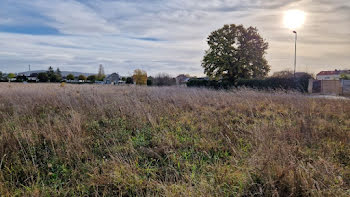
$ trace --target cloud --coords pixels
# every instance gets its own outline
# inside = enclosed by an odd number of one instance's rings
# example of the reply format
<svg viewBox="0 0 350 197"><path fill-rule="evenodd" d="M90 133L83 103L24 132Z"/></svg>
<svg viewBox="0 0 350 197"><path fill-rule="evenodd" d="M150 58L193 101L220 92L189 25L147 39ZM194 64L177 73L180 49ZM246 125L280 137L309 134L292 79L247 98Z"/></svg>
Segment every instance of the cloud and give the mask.
<svg viewBox="0 0 350 197"><path fill-rule="evenodd" d="M290 30L284 29L282 23L282 17L285 10L292 9L302 9L308 14L305 26L298 31L300 36L298 43L298 69L315 72L325 68L325 63L331 69L349 66L348 60L350 23L350 3L346 0L279 0L201 0L112 0L36 0L32 1L22 0L2 0L0 8L0 44L7 51L0 53L0 70L15 72L21 71L31 64L32 68L44 69L49 66L60 66L62 70L80 70L86 72L96 72L100 63L104 64L107 72L118 72L122 74L132 73L134 68L143 68L153 75L159 72L167 72L174 75L182 73L188 73L196 75L203 75L203 70L200 65L206 46L206 38L210 33L226 24L234 23L257 27L262 35L270 44L267 57L272 67L272 72L292 67L294 55L294 38Z"/></svg>

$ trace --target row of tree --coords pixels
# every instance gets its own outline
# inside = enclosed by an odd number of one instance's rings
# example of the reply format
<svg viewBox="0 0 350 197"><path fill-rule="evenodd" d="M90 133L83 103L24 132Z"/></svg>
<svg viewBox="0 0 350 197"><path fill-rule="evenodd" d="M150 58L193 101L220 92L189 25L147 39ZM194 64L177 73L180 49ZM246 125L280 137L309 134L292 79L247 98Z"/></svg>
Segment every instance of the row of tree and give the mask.
<svg viewBox="0 0 350 197"><path fill-rule="evenodd" d="M5 74L0 71L0 81L9 81L9 79L17 78L15 77L17 76L13 73Z"/></svg>
<svg viewBox="0 0 350 197"><path fill-rule="evenodd" d="M44 72L38 73L36 77L37 77L40 82L60 82L64 80L71 80L69 81L76 80L85 81L87 80L92 82L99 81L103 81L105 77L105 76L102 65L100 65L99 73L96 75L91 75L87 77L84 75L80 75L76 78L73 74L69 74L64 78L59 68L57 68L55 72L53 68L53 67L50 66L46 72ZM16 79L16 81L28 81L28 80L27 76L23 75L17 75L17 77L14 73L10 73L6 75L1 72L0 73L0 81L8 81L12 79Z"/></svg>

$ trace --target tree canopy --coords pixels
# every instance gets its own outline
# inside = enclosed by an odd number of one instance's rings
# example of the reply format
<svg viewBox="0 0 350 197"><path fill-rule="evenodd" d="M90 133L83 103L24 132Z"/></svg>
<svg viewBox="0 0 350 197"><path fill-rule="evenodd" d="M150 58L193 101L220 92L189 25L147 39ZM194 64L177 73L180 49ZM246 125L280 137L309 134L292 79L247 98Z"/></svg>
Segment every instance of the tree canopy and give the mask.
<svg viewBox="0 0 350 197"><path fill-rule="evenodd" d="M280 71L273 73L272 77L281 78L290 78L294 77L294 75L292 71L286 70L284 71Z"/></svg>
<svg viewBox="0 0 350 197"><path fill-rule="evenodd" d="M78 78L78 80L85 81L86 81L87 77L86 79L86 76L82 75L79 75Z"/></svg>
<svg viewBox="0 0 350 197"><path fill-rule="evenodd" d="M147 73L145 71L138 69L137 69L134 71L133 80L137 85L147 85Z"/></svg>
<svg viewBox="0 0 350 197"><path fill-rule="evenodd" d="M176 85L176 79L172 77L168 74L164 73L159 73L153 80L153 85L160 86L167 86Z"/></svg>
<svg viewBox="0 0 350 197"><path fill-rule="evenodd" d="M226 79L235 82L240 78L246 79L255 78L261 78L266 76L270 70L270 66L265 58L266 51L268 48L268 43L261 37L256 28L252 27L246 28L242 25L237 26L233 24L231 25L226 25L222 28L211 33L208 38L208 44L210 48L206 52L202 64L205 70L204 72L213 79Z"/></svg>
<svg viewBox="0 0 350 197"><path fill-rule="evenodd" d="M350 74L342 73L340 77L340 79L349 80L350 80Z"/></svg>
<svg viewBox="0 0 350 197"><path fill-rule="evenodd" d="M91 82L95 82L96 80L96 75L91 75L87 77L87 81L88 80Z"/></svg>
<svg viewBox="0 0 350 197"><path fill-rule="evenodd" d="M45 82L49 81L49 77L47 73L43 72L38 74L38 78L40 82Z"/></svg>
<svg viewBox="0 0 350 197"><path fill-rule="evenodd" d="M133 84L134 82L133 83L133 78L131 77L127 77L126 80L126 84Z"/></svg>
<svg viewBox="0 0 350 197"><path fill-rule="evenodd" d="M10 73L6 76L10 79L15 78L17 76L13 73Z"/></svg>
<svg viewBox="0 0 350 197"><path fill-rule="evenodd" d="M68 74L66 78L68 79L66 80L74 80L74 78L75 78L73 74Z"/></svg>

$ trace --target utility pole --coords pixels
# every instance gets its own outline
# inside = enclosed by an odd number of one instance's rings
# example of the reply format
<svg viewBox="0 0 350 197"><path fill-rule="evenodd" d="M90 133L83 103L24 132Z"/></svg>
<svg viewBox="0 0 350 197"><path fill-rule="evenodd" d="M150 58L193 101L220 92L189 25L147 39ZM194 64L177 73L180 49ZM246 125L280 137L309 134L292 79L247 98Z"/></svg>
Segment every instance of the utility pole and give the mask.
<svg viewBox="0 0 350 197"><path fill-rule="evenodd" d="M295 50L294 65L294 79L296 76L296 66L297 56L296 58L297 52L297 32L295 31L292 32L295 34Z"/></svg>

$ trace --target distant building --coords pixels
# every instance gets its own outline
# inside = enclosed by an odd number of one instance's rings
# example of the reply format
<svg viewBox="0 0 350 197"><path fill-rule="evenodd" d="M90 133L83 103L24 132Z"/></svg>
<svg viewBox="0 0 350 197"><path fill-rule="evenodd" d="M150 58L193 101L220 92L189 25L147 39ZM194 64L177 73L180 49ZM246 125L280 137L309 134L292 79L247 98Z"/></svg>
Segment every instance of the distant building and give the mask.
<svg viewBox="0 0 350 197"><path fill-rule="evenodd" d="M120 80L119 79L118 85L125 85L126 83L126 81Z"/></svg>
<svg viewBox="0 0 350 197"><path fill-rule="evenodd" d="M321 71L321 72L317 74L316 79L319 80L340 80L340 79L343 74L348 75L350 74L350 70L336 70L332 71Z"/></svg>
<svg viewBox="0 0 350 197"><path fill-rule="evenodd" d="M33 82L38 82L39 81L38 77L38 73L31 73L28 77L27 75L27 80Z"/></svg>
<svg viewBox="0 0 350 197"><path fill-rule="evenodd" d="M181 74L180 76L179 74L176 78L176 84L178 85L182 85L187 83L190 79L191 78L187 75Z"/></svg>
<svg viewBox="0 0 350 197"><path fill-rule="evenodd" d="M113 73L109 75L104 79L104 83L107 84L114 84L112 85L116 84L119 84L120 78L119 74L115 73Z"/></svg>

